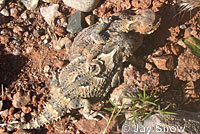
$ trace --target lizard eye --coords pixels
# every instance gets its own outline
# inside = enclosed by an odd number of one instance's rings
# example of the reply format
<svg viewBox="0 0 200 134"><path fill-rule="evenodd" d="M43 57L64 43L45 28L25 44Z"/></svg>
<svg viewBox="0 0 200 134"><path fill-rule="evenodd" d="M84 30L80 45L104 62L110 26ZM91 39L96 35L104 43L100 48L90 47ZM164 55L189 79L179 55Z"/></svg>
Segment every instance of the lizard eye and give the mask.
<svg viewBox="0 0 200 134"><path fill-rule="evenodd" d="M74 77L73 78L72 82L74 82L81 79L81 75L79 74L78 74Z"/></svg>

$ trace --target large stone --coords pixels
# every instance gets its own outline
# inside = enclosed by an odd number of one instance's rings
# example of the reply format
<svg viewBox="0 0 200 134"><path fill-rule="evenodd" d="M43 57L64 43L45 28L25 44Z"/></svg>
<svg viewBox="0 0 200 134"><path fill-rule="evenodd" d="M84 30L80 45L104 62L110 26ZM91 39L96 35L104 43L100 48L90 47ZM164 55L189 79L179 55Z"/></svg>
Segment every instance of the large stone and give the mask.
<svg viewBox="0 0 200 134"><path fill-rule="evenodd" d="M127 121L123 124L122 129L122 134L159 134L157 133L164 134L173 134L177 133L182 134L199 134L200 132L200 112L195 113L191 112L183 111L177 111L177 115L165 115L165 118L168 120L165 120L161 114L155 114L151 116L142 123L140 121L136 126L134 122L132 123L129 122L131 121Z"/></svg>
<svg viewBox="0 0 200 134"><path fill-rule="evenodd" d="M100 0L63 0L64 4L65 4L71 7L84 12L90 12L92 10L99 4Z"/></svg>
<svg viewBox="0 0 200 134"><path fill-rule="evenodd" d="M75 33L79 32L88 25L86 24L85 19L85 15L86 17L85 13L78 11L72 15L68 20L68 24L67 29L68 32Z"/></svg>
<svg viewBox="0 0 200 134"><path fill-rule="evenodd" d="M59 5L57 4L53 4L53 5L45 7L41 7L40 10L41 14L44 18L44 19L50 26L55 24L54 23L55 18L59 16L60 15L62 14L58 11Z"/></svg>

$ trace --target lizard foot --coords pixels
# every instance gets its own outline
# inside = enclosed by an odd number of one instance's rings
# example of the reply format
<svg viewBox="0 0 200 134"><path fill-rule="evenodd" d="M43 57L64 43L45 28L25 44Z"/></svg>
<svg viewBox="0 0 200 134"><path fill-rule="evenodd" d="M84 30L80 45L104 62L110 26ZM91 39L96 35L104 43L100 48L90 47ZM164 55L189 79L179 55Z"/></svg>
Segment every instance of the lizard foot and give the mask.
<svg viewBox="0 0 200 134"><path fill-rule="evenodd" d="M99 116L103 118L107 121L108 121L106 117L101 113L97 111L90 110L90 112L85 112L83 111L81 112L86 119L89 120L93 120L97 121L99 120L95 117Z"/></svg>

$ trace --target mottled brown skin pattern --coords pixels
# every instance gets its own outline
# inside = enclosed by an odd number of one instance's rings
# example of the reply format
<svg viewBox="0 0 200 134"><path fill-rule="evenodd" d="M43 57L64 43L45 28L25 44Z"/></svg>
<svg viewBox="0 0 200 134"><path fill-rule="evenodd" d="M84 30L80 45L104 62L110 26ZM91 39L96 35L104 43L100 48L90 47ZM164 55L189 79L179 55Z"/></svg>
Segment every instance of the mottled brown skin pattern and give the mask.
<svg viewBox="0 0 200 134"><path fill-rule="evenodd" d="M78 57L71 62L68 66L62 70L58 78L54 78L51 83L51 98L48 102L44 108L43 112L39 116L39 117L33 120L29 123L10 125L9 127L25 129L34 129L40 127L53 121L59 119L70 109L77 109L83 107L83 114L87 119L91 119L99 114L97 112L91 113L90 106L90 99L95 99L99 100L104 97L105 97L108 92L112 89L119 85L122 68L122 51L119 47L115 47L110 53L106 54L102 54L98 55L96 59L101 62L101 68L95 67L91 68L87 68L86 61L86 56L82 56Z"/></svg>
<svg viewBox="0 0 200 134"><path fill-rule="evenodd" d="M87 119L94 119L100 113L91 111L91 100L95 100L99 101L107 95L107 93L116 87L120 84L120 79L123 70L122 65L123 62L128 60L129 57L133 55L134 51L142 44L143 38L141 34L134 32L141 28L142 34L148 34L158 28L159 22L155 22L155 14L150 10L146 10L140 15L133 15L129 14L129 16L125 13L120 14L118 19L114 19L108 23L102 23L93 25L83 30L75 39L72 45L68 50L69 54L70 64L65 67L60 73L58 77L54 77L50 85L51 87L51 99L47 103L43 111L37 118L27 123L7 125L13 128L29 129L33 129L38 128L53 121L60 119L69 109L74 109L83 108L83 116Z"/></svg>

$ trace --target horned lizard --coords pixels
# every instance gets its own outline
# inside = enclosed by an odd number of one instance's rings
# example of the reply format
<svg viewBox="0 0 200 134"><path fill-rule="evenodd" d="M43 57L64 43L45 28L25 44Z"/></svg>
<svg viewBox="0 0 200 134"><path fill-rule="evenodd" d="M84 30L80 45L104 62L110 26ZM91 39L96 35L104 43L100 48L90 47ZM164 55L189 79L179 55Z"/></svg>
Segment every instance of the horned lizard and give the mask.
<svg viewBox="0 0 200 134"><path fill-rule="evenodd" d="M77 109L83 107L83 111L82 113L86 119L95 119L94 117L101 114L97 112L93 112L90 107L92 102L99 101L105 97L110 90L116 88L120 83L120 78L122 75L123 68L122 67L122 63L127 60L142 43L142 35L136 32L138 28L142 28L143 33L146 34L150 33L158 28L159 22L155 22L155 15L153 11L146 9L142 14L138 15L130 15L129 17L123 13L119 15L119 18L107 23L103 22L102 23L93 25L83 30L75 39L72 45L69 50L69 58L71 62L60 72L59 77L53 77L51 84L51 99L47 103L42 113L35 119L28 123L8 125L13 128L32 129L40 127L44 125L60 118L66 113L67 109Z"/></svg>

